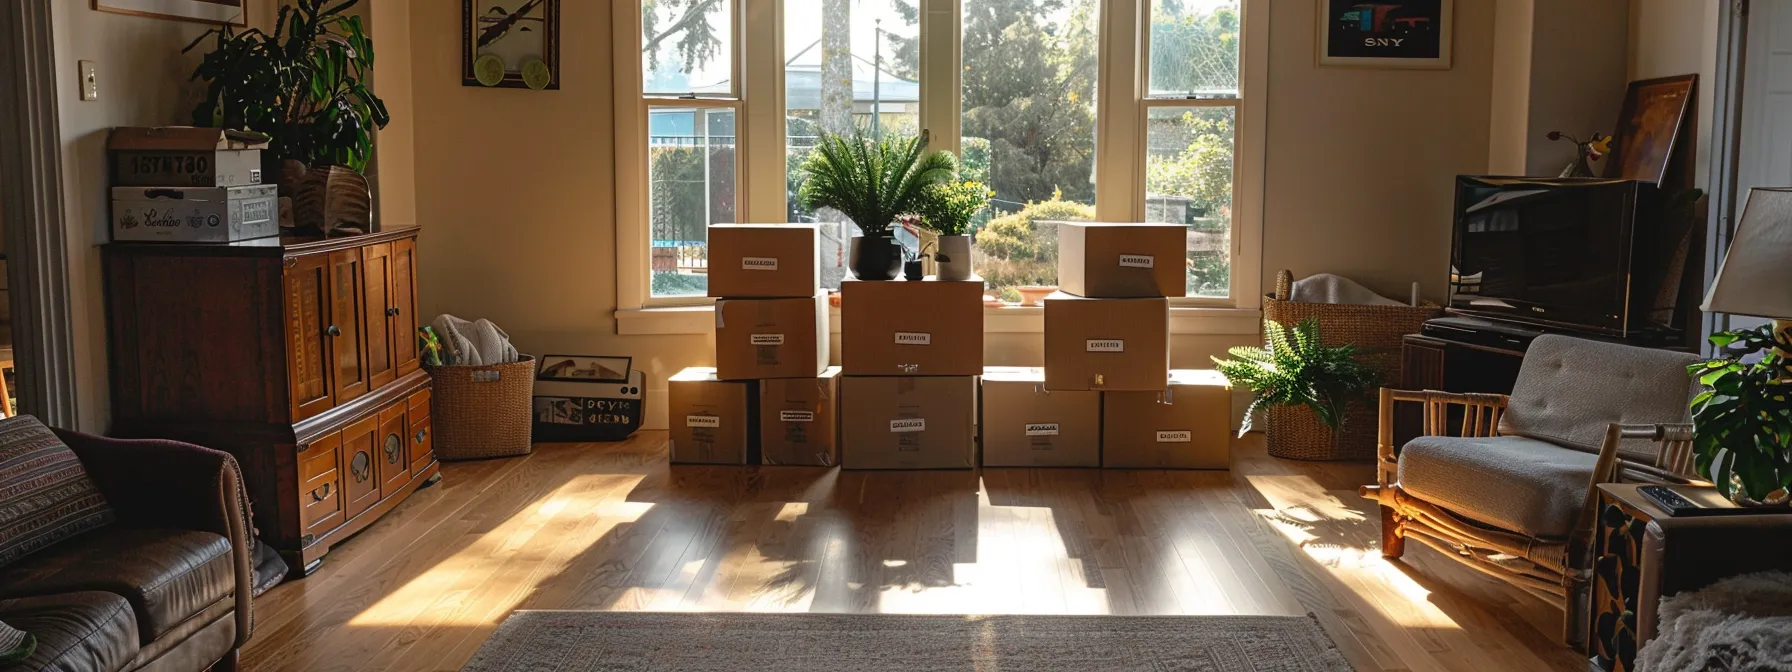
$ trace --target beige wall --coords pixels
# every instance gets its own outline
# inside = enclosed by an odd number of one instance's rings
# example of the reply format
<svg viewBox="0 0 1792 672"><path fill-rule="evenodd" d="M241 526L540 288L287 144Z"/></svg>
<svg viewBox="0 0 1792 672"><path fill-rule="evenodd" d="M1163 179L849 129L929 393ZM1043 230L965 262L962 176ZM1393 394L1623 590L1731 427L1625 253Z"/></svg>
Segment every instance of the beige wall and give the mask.
<svg viewBox="0 0 1792 672"><path fill-rule="evenodd" d="M1695 186L1704 188L1708 183L1713 105L1713 88L1715 84L1719 0L1631 0L1629 33L1630 43L1629 73L1632 80L1692 74L1699 74L1697 142Z"/></svg>
<svg viewBox="0 0 1792 672"><path fill-rule="evenodd" d="M1596 131L1610 136L1620 116L1629 68L1629 0L1575 0L1571 2L1547 1L1536 3L1533 23L1530 88L1528 99L1529 131L1526 136L1526 175L1555 175L1576 159L1576 149L1569 141L1549 141L1545 135L1554 129L1583 138Z"/></svg>
<svg viewBox="0 0 1792 672"><path fill-rule="evenodd" d="M1454 68L1444 71L1317 67L1315 56L1317 2L1277 0L1272 6L1264 245L1264 287L1272 286L1275 271L1286 268L1301 276L1327 271L1351 277L1390 297L1407 297L1411 281L1420 281L1424 297L1439 301L1445 292L1455 174L1483 173L1488 167L1494 0L1456 0Z"/></svg>

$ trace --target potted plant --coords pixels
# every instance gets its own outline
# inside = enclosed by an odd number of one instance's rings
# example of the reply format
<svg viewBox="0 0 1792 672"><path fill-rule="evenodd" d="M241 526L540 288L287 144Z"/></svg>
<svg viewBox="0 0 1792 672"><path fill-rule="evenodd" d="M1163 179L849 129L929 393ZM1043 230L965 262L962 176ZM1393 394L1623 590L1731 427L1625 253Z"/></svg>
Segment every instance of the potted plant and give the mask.
<svg viewBox="0 0 1792 672"><path fill-rule="evenodd" d="M1267 409L1272 415L1268 433L1268 452L1278 456L1299 456L1313 453L1297 449L1296 443L1318 441L1333 446L1342 439L1350 406L1367 402L1370 392L1380 384L1376 372L1355 360L1357 349L1350 345L1331 347L1322 345L1318 320L1306 319L1290 330L1268 319L1264 323L1265 347L1234 347L1227 351L1233 359L1212 358L1220 372L1234 384L1249 388L1254 396L1246 411L1241 435L1252 428L1252 418L1259 409Z"/></svg>
<svg viewBox="0 0 1792 672"><path fill-rule="evenodd" d="M312 224L332 228L344 222L371 224L370 194L363 173L372 152L372 133L391 121L384 103L363 83L374 64L373 41L366 36L361 17L347 14L360 0L296 0L280 7L272 36L255 28L240 31L229 24L208 31L182 50L191 51L209 39L214 44L193 72L193 79L206 81L206 94L192 112L194 125L256 131L270 136L270 147L264 158L264 174L276 177L282 196L297 197L321 210ZM309 200L297 193L307 189L316 190Z"/></svg>
<svg viewBox="0 0 1792 672"><path fill-rule="evenodd" d="M860 280L892 280L902 271L903 250L894 238L890 227L899 215L918 211L928 186L950 179L956 171L956 159L948 152L926 152L928 135L925 131L918 137L888 137L869 139L859 133L847 137L824 132L813 152L804 160L801 170L805 177L798 191L798 200L811 211L829 207L839 211L856 224L862 233L852 238L849 254L852 273Z"/></svg>
<svg viewBox="0 0 1792 672"><path fill-rule="evenodd" d="M1689 367L1703 389L1691 402L1694 450L1698 472L1733 501L1746 506L1786 506L1792 497L1792 382L1787 373L1791 363L1785 351L1776 347L1771 324L1754 329L1724 332L1713 335L1710 340L1724 355Z"/></svg>
<svg viewBox="0 0 1792 672"><path fill-rule="evenodd" d="M926 227L939 235L935 255L938 279L953 281L969 279L973 274L969 229L974 216L987 206L993 191L980 182L968 180L957 180L928 186L919 212Z"/></svg>

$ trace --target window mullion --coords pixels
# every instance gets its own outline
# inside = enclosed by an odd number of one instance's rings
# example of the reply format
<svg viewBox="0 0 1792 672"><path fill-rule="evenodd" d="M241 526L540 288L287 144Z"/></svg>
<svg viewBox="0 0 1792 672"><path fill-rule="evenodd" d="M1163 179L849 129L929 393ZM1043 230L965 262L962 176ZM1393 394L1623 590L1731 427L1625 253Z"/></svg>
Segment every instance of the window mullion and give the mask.
<svg viewBox="0 0 1792 672"><path fill-rule="evenodd" d="M780 223L788 220L785 159L785 75L783 63L783 21L784 0L765 0L760 2L745 2L746 7L741 41L743 46L740 115L744 121L737 156L743 168L737 175L737 187L744 196L739 217L741 222Z"/></svg>
<svg viewBox="0 0 1792 672"><path fill-rule="evenodd" d="M1144 41L1138 26L1149 13L1142 8L1150 0L1102 0L1099 46L1100 81L1115 84L1097 87L1096 174L1096 210L1098 219L1104 221L1139 221L1143 216L1143 165L1138 159L1145 148L1142 130L1144 111L1139 102L1139 55L1143 53Z"/></svg>
<svg viewBox="0 0 1792 672"><path fill-rule="evenodd" d="M961 55L962 0L919 0L922 17L919 27L919 61L921 75L920 126L930 132L930 148L960 153L961 119L960 89L962 68Z"/></svg>

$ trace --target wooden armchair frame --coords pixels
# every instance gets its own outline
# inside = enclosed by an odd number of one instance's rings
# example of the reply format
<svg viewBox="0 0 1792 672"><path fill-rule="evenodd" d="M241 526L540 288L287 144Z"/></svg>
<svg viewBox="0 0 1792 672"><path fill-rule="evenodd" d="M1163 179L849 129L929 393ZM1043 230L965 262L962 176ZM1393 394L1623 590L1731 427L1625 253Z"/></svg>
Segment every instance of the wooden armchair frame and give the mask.
<svg viewBox="0 0 1792 672"><path fill-rule="evenodd" d="M1486 574L1506 582L1564 610L1563 640L1574 644L1582 602L1578 599L1590 577L1589 542L1594 531L1598 484L1616 482L1689 483L1692 470L1691 425L1610 425L1598 456L1578 522L1568 539L1546 539L1478 524L1401 490L1398 481L1398 448L1394 444L1394 410L1397 403L1421 403L1423 410L1422 436L1499 437L1499 424L1509 401L1508 395L1396 390L1384 387L1380 392L1377 484L1361 487L1361 494L1380 503L1383 556L1392 560L1403 556L1407 539L1417 541ZM1644 463L1625 458L1619 450L1622 440L1645 439L1658 442L1654 462ZM1451 433L1451 408L1461 407L1461 427Z"/></svg>

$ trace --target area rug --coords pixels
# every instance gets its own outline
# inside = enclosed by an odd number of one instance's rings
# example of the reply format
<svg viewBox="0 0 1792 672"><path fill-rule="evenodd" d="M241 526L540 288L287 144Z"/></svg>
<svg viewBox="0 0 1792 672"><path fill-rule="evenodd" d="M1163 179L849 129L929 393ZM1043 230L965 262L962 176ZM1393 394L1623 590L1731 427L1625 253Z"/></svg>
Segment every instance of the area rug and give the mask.
<svg viewBox="0 0 1792 672"><path fill-rule="evenodd" d="M992 616L518 611L508 618L463 669L475 672L551 671L636 672L774 670L800 672L929 672L943 670L1039 672L1096 672L1144 670L1155 672L1349 672L1353 669L1311 617L1207 616L1119 617L1103 616Z"/></svg>

